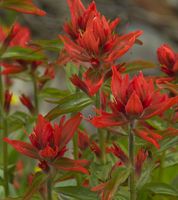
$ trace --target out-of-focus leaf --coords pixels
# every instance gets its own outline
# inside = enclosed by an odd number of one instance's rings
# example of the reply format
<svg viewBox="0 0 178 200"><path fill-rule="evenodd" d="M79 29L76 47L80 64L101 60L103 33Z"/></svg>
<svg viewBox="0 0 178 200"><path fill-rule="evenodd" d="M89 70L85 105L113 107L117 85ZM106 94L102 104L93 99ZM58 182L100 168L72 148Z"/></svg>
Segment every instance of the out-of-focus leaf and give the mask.
<svg viewBox="0 0 178 200"><path fill-rule="evenodd" d="M70 92L66 90L60 90L56 88L45 88L41 91L40 92L40 96L41 96L45 98L61 98L70 94Z"/></svg>
<svg viewBox="0 0 178 200"><path fill-rule="evenodd" d="M160 153L164 151L177 145L178 143L178 136L173 137L172 139L168 138L163 140L163 141L160 142L160 144L161 148L157 151Z"/></svg>
<svg viewBox="0 0 178 200"><path fill-rule="evenodd" d="M127 63L126 64L125 66L126 70L125 72L127 73L132 71L136 71L145 69L154 68L157 66L156 64L149 61L141 60L134 60L136 61L132 61Z"/></svg>
<svg viewBox="0 0 178 200"><path fill-rule="evenodd" d="M176 189L172 186L168 184L164 183L150 183L146 186L147 190L148 190L154 194L157 195L155 194L160 195L167 195L171 196L178 197L178 190Z"/></svg>
<svg viewBox="0 0 178 200"><path fill-rule="evenodd" d="M139 191L140 189L140 188L144 187L145 184L149 182L150 182L151 178L151 174L154 168L154 164L150 162L150 164L145 171L143 171L140 177L139 178L139 179L136 184L136 187Z"/></svg>
<svg viewBox="0 0 178 200"><path fill-rule="evenodd" d="M20 59L24 60L29 61L44 60L45 58L45 56L41 53L29 48L15 47L10 47L12 48L8 48L5 53L1 56L1 59Z"/></svg>
<svg viewBox="0 0 178 200"><path fill-rule="evenodd" d="M167 154L164 161L163 167L168 167L173 166L178 164L178 152L171 152Z"/></svg>
<svg viewBox="0 0 178 200"><path fill-rule="evenodd" d="M43 173L36 173L35 175L32 183L28 188L23 198L23 200L30 200L33 196L38 190L43 183L44 183L47 178L47 175Z"/></svg>
<svg viewBox="0 0 178 200"><path fill-rule="evenodd" d="M1 1L0 6L0 8L3 8L18 11L16 12L20 12L28 14L33 14L43 16L47 13L45 11L41 10L34 5L32 1L33 0L4 0L6 1Z"/></svg>
<svg viewBox="0 0 178 200"><path fill-rule="evenodd" d="M8 126L8 134L10 134L12 132L17 131L17 130L22 128L23 127L28 123L28 124L33 122L33 119L27 114L26 113L17 111L17 112L14 113L7 118Z"/></svg>
<svg viewBox="0 0 178 200"><path fill-rule="evenodd" d="M57 40L37 40L32 43L32 44L37 46L41 48L41 49L55 51L59 52L62 48L63 46L63 44L60 39L55 39Z"/></svg>
<svg viewBox="0 0 178 200"><path fill-rule="evenodd" d="M154 128L161 131L161 130L165 130L167 128L167 124L166 121L165 121L158 116L156 116L150 119L146 120L148 124L152 126Z"/></svg>
<svg viewBox="0 0 178 200"><path fill-rule="evenodd" d="M130 195L128 189L128 187L119 187L119 189L114 198L114 200L130 200Z"/></svg>
<svg viewBox="0 0 178 200"><path fill-rule="evenodd" d="M92 100L83 93L79 93L81 92L67 96L56 102L54 103L60 104L54 108L49 112L47 114L45 117L49 120L52 120L63 114L79 112L80 111L84 108L92 103Z"/></svg>
<svg viewBox="0 0 178 200"><path fill-rule="evenodd" d="M112 164L113 163L109 162L105 164L101 164L94 162L93 161L90 165L90 173L91 171L90 180L90 184L93 186L97 185L98 183L97 179L98 180L106 181L108 179L108 175L111 170L112 166Z"/></svg>
<svg viewBox="0 0 178 200"><path fill-rule="evenodd" d="M91 191L90 190L90 189L82 187L74 186L70 186L68 187L60 187L54 188L55 191L61 193L59 194L63 194L72 198L76 198L78 200L98 200L97 194Z"/></svg>

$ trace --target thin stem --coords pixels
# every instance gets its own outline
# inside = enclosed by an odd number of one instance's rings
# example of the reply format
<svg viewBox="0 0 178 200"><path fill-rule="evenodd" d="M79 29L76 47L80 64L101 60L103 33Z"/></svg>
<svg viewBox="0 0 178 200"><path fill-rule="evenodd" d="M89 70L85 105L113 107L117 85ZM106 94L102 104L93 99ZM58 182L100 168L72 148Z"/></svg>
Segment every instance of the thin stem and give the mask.
<svg viewBox="0 0 178 200"><path fill-rule="evenodd" d="M49 175L49 176L47 180L47 200L52 200L52 178L50 174Z"/></svg>
<svg viewBox="0 0 178 200"><path fill-rule="evenodd" d="M78 160L79 158L79 153L78 138L78 133L76 132L73 137L72 142L73 140L73 155L75 160ZM81 185L81 178L80 174L76 174L76 179L78 187L79 186ZM79 65L78 74L79 78L83 77L82 76L81 69L80 71L81 67ZM79 90L77 87L75 92L76 94Z"/></svg>
<svg viewBox="0 0 178 200"><path fill-rule="evenodd" d="M38 93L38 89L36 77L34 72L33 71L31 75L33 83L34 96L35 110L35 114L38 115L39 111L39 106Z"/></svg>
<svg viewBox="0 0 178 200"><path fill-rule="evenodd" d="M79 155L78 140L78 135L77 131L74 135L73 140L73 151L74 159L77 160L79 159ZM81 179L80 174L76 174L76 178L77 184L79 187L81 183Z"/></svg>
<svg viewBox="0 0 178 200"><path fill-rule="evenodd" d="M102 164L105 164L106 163L106 159L105 144L105 134L102 130L98 128L97 131L99 135L99 143L101 151L101 158ZM101 106L100 99L100 89L96 95L96 108L99 109L100 109L100 104Z"/></svg>
<svg viewBox="0 0 178 200"><path fill-rule="evenodd" d="M3 84L2 75L0 75L0 103L1 117L0 124L2 125L3 129L3 138L7 137L8 132L7 128L7 124L6 113L4 110L4 89ZM4 142L2 143L3 159L3 167L4 183L4 187L5 197L8 197L9 193L8 180L8 147L6 142ZM1 70L1 65L0 67L0 72Z"/></svg>
<svg viewBox="0 0 178 200"><path fill-rule="evenodd" d="M4 173L3 171L4 175L4 185L5 195L7 198L9 194L8 179L8 146L6 142L3 142L3 162L4 170L3 168ZM3 138L6 138L8 133L7 128L8 127L7 124L7 120L5 115L3 118Z"/></svg>
<svg viewBox="0 0 178 200"><path fill-rule="evenodd" d="M128 144L129 154L129 158L131 166L131 172L129 178L129 184L130 196L130 200L136 200L136 196L135 181L135 168L134 155L135 147L134 143L135 141L133 129L134 125L134 122L131 122L130 125L129 130L130 128L129 133Z"/></svg>

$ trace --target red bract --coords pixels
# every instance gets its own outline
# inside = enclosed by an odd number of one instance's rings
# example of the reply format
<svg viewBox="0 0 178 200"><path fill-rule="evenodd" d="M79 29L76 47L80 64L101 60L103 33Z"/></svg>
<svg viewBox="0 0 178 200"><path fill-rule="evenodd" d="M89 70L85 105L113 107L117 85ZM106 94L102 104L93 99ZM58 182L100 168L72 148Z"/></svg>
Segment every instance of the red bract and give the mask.
<svg viewBox="0 0 178 200"><path fill-rule="evenodd" d="M86 132L79 130L78 133L78 144L79 148L83 151L87 149L88 148L90 144L90 140L88 134Z"/></svg>
<svg viewBox="0 0 178 200"><path fill-rule="evenodd" d="M174 52L169 46L165 44L165 45L160 46L157 51L157 53L158 59L160 63L162 66L161 68L163 72L164 72L169 76L176 76L178 73L178 53Z"/></svg>
<svg viewBox="0 0 178 200"><path fill-rule="evenodd" d="M146 150L142 149L140 149L137 154L136 158L135 159L135 169L137 176L140 176L141 174L141 172L144 162L148 156L148 152Z"/></svg>
<svg viewBox="0 0 178 200"><path fill-rule="evenodd" d="M81 115L80 113L68 120L64 124L65 117L62 117L59 125L55 124L52 127L51 123L44 119L42 115L39 115L37 123L33 131L29 137L31 144L24 142L16 140L12 140L8 138L4 138L4 141L10 144L19 152L25 155L39 160L40 162L39 166L45 171L48 171L50 165L54 165L58 168L64 170L68 170L81 171L86 173L88 171L79 165L87 162L85 161L75 161L64 157L64 154L67 150L66 146L69 142L73 136L81 121ZM64 162L60 162L61 158Z"/></svg>
<svg viewBox="0 0 178 200"><path fill-rule="evenodd" d="M103 82L103 77L97 79L97 78L94 80L88 78L86 72L84 75L84 80L81 80L77 75L73 75L70 79L74 85L84 91L84 92L90 96L92 96L96 94L100 88Z"/></svg>
<svg viewBox="0 0 178 200"><path fill-rule="evenodd" d="M154 90L154 85L152 80L147 81L144 77L142 73L130 80L128 75L122 76L120 74L114 66L113 69L113 73L111 85L112 92L114 99L110 104L111 109L113 113L109 113L102 111L101 112L100 116L97 116L92 119L91 118L91 122L94 126L99 127L116 126L124 124L129 122L135 119L139 120L146 119L150 118L154 116L162 113L173 105L178 103L178 96L169 98L165 94L161 94L159 90Z"/></svg>
<svg viewBox="0 0 178 200"><path fill-rule="evenodd" d="M108 153L112 153L117 157L120 159L123 164L127 165L129 161L129 159L127 155L125 153L120 147L115 144L113 144L113 146L108 148L107 151Z"/></svg>
<svg viewBox="0 0 178 200"><path fill-rule="evenodd" d="M98 12L97 12L95 3L93 1L86 9L80 0L67 0L71 15L71 21L64 24L64 31L74 40L78 38L81 32L83 32L86 30L86 26L88 22L89 21L93 19L95 15L97 15Z"/></svg>
<svg viewBox="0 0 178 200"><path fill-rule="evenodd" d="M30 14L42 16L46 15L46 12L38 8L33 4L32 0L14 0L16 1L9 0L5 0L4 2L3 0L0 6L1 7L6 9L15 10L15 11L27 14Z"/></svg>
<svg viewBox="0 0 178 200"><path fill-rule="evenodd" d="M7 112L8 113L10 108L10 104L12 99L13 94L8 90L6 90L5 93L4 97L5 95L4 102L4 108L5 112Z"/></svg>
<svg viewBox="0 0 178 200"><path fill-rule="evenodd" d="M10 47L17 46L25 47L27 46L27 42L29 42L30 38L30 32L28 28L22 26L18 23L14 24L14 25L11 30L8 34L4 32L2 28L0 28L0 43L1 43L6 46Z"/></svg>
<svg viewBox="0 0 178 200"><path fill-rule="evenodd" d="M20 100L23 105L33 114L35 110L33 105L29 97L23 94L20 96Z"/></svg>

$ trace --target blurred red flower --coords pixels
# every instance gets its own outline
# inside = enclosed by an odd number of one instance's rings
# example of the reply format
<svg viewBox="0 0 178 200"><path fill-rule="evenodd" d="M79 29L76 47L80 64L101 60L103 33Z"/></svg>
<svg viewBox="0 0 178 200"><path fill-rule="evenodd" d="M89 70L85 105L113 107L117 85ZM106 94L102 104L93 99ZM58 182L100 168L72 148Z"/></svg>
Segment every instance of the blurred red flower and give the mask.
<svg viewBox="0 0 178 200"><path fill-rule="evenodd" d="M161 70L169 76L176 76L178 73L178 53L174 52L171 48L171 47L166 44L165 44L161 46L157 49L157 53L158 59L161 65L162 65Z"/></svg>

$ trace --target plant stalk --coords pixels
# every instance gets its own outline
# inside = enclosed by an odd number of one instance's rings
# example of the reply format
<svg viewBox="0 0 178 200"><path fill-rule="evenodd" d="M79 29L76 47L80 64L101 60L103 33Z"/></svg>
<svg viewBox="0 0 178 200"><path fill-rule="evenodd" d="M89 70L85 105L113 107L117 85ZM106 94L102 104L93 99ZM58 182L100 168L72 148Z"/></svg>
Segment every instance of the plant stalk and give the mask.
<svg viewBox="0 0 178 200"><path fill-rule="evenodd" d="M39 111L39 107L38 92L38 87L36 77L34 72L32 71L31 75L33 84L34 98L35 107L35 111L36 117L38 115Z"/></svg>
<svg viewBox="0 0 178 200"><path fill-rule="evenodd" d="M50 174L47 180L47 200L52 200L52 178Z"/></svg>
<svg viewBox="0 0 178 200"><path fill-rule="evenodd" d="M135 139L133 130L134 126L134 122L132 122L130 123L129 132L128 144L129 154L129 158L131 166L131 172L129 178L129 186L130 196L130 200L136 200L136 196L135 179L135 163L134 159L135 145Z"/></svg>
<svg viewBox="0 0 178 200"><path fill-rule="evenodd" d="M98 128L97 130L99 137L99 143L101 151L101 158L102 164L105 164L106 163L106 159L105 144L105 134L102 130ZM101 104L100 99L100 89L96 95L96 108L99 109L100 109Z"/></svg>
<svg viewBox="0 0 178 200"><path fill-rule="evenodd" d="M1 117L0 124L2 125L3 129L3 135L2 133L3 138L7 137L8 134L7 125L6 112L4 110L4 91L2 75L0 75L0 103ZM3 160L2 159L3 163L3 167L4 183L4 187L5 197L8 197L9 193L8 178L8 146L6 142L2 142ZM1 65L0 67L0 72L1 70Z"/></svg>

